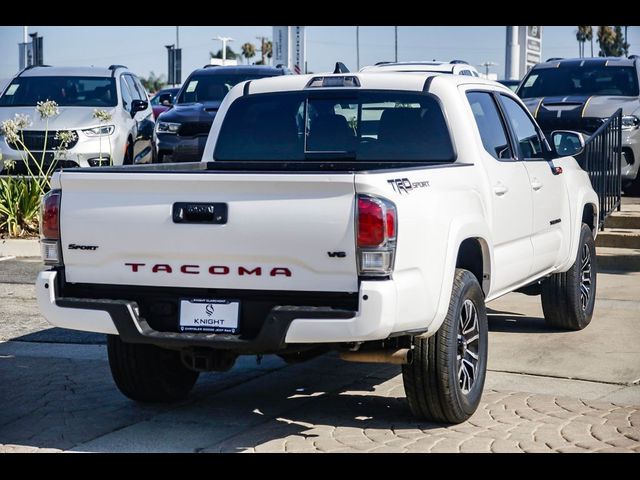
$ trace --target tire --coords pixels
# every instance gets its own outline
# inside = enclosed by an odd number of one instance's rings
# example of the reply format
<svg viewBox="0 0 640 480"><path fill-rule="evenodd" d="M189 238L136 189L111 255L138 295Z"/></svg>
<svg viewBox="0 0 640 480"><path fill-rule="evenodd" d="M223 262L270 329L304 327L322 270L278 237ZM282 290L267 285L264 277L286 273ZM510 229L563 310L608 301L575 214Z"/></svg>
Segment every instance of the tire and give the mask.
<svg viewBox="0 0 640 480"><path fill-rule="evenodd" d="M133 163L133 148L130 137L129 139L128 137L123 160L123 165L132 165Z"/></svg>
<svg viewBox="0 0 640 480"><path fill-rule="evenodd" d="M577 257L572 266L567 272L554 274L542 284L542 306L546 323L550 326L561 329L570 330L582 330L589 324L592 318L595 302L597 278L596 248L592 232L588 225L582 223Z"/></svg>
<svg viewBox="0 0 640 480"><path fill-rule="evenodd" d="M623 190L626 195L635 197L640 196L640 171L634 180L628 182L624 185Z"/></svg>
<svg viewBox="0 0 640 480"><path fill-rule="evenodd" d="M486 373L488 345L488 331L487 318L483 292L475 276L467 270L456 269L449 309L442 325L434 335L428 338L413 337L413 363L402 366L403 382L409 406L414 416L430 421L457 424L465 421L477 410L482 394ZM458 340L461 333L466 340L464 344ZM474 318L475 311L475 326L466 320ZM463 325L467 333L463 333Z"/></svg>
<svg viewBox="0 0 640 480"><path fill-rule="evenodd" d="M130 399L140 402L156 403L161 402L173 402L185 399L197 380L199 373L188 369L182 364L179 352L145 344L133 344L122 342L118 336L108 334L107 339L108 359L113 378L119 390Z"/></svg>

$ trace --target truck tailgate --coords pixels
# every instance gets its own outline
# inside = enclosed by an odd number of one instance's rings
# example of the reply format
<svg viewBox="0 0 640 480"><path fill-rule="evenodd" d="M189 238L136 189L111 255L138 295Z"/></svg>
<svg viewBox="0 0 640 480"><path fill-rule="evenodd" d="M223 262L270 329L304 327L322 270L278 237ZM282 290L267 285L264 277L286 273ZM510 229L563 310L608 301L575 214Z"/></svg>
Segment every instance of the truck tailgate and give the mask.
<svg viewBox="0 0 640 480"><path fill-rule="evenodd" d="M354 179L352 174L317 174L221 173L61 172L62 197L60 226L66 282L76 283L238 289L353 292L358 290L354 234ZM223 224L174 222L173 211L176 202L227 204L227 221Z"/></svg>

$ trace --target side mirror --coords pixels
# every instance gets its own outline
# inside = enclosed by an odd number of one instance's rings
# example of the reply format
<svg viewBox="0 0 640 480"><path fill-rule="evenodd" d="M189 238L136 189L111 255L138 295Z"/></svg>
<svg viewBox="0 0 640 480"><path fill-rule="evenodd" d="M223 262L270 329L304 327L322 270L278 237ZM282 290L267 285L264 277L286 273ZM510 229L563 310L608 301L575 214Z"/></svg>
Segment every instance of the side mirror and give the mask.
<svg viewBox="0 0 640 480"><path fill-rule="evenodd" d="M135 99L137 100L132 100L131 105L131 116L134 117L137 112L146 110L148 108L149 102L147 101L141 100Z"/></svg>
<svg viewBox="0 0 640 480"><path fill-rule="evenodd" d="M164 93L166 94L161 94L159 98L159 103L164 106L172 106L172 95L169 93Z"/></svg>
<svg viewBox="0 0 640 480"><path fill-rule="evenodd" d="M557 155L562 157L567 156L576 156L583 152L585 145L585 140L583 135L579 132L558 130L551 133L551 138L554 150Z"/></svg>

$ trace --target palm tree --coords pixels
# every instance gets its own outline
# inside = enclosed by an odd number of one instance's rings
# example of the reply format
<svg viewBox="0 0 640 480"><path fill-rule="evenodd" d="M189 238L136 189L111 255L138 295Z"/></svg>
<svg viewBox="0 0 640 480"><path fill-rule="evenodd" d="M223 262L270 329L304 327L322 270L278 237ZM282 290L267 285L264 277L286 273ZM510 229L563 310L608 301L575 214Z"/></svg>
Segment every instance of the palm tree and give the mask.
<svg viewBox="0 0 640 480"><path fill-rule="evenodd" d="M263 55L267 55L266 56L269 60L272 58L273 54L273 45L271 40L267 40L264 45L264 50Z"/></svg>
<svg viewBox="0 0 640 480"><path fill-rule="evenodd" d="M590 27L584 26L578 26L578 29L576 33L576 40L578 41L579 47L579 56L581 59L584 55L584 44L586 40L587 30Z"/></svg>
<svg viewBox="0 0 640 480"><path fill-rule="evenodd" d="M249 42L246 42L241 46L242 54L247 60L247 63L250 63L250 59L254 57L256 54L256 46Z"/></svg>
<svg viewBox="0 0 640 480"><path fill-rule="evenodd" d="M616 36L614 30L609 26L599 26L597 35L598 37L598 42L600 47L599 56L602 57L610 56L614 55L615 46L616 42Z"/></svg>
<svg viewBox="0 0 640 480"><path fill-rule="evenodd" d="M592 58L593 56L593 30L592 26L588 26L586 27L585 36L585 40L590 41L591 55Z"/></svg>

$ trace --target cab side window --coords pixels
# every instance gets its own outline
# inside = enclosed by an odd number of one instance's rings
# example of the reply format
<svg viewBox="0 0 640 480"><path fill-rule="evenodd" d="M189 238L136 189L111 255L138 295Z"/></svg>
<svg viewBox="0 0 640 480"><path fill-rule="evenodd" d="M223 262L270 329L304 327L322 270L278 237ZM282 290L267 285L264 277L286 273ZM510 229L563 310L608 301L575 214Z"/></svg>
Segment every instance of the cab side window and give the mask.
<svg viewBox="0 0 640 480"><path fill-rule="evenodd" d="M488 92L468 92L466 95L472 110L485 150L498 160L513 160L513 155L503 122L492 94Z"/></svg>
<svg viewBox="0 0 640 480"><path fill-rule="evenodd" d="M506 115L511 125L513 131L517 139L521 158L525 160L530 159L539 159L544 157L544 152L541 138L535 125L529 116L517 102L508 96L500 94L500 98Z"/></svg>
<svg viewBox="0 0 640 480"><path fill-rule="evenodd" d="M124 109L129 112L131 111L131 103L133 99L130 91L126 81L125 80L125 76L120 76L120 86L123 104Z"/></svg>

